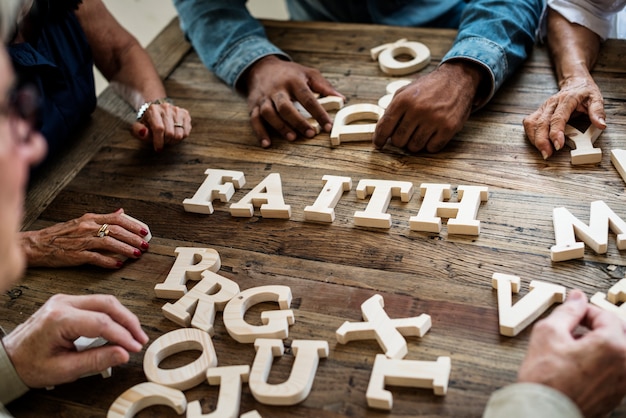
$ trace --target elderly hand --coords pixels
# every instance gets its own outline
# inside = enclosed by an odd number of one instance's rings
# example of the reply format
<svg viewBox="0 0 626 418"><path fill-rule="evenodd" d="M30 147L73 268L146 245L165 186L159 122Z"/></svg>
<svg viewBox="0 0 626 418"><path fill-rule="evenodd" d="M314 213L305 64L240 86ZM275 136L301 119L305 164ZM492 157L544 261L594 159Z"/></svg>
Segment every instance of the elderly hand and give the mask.
<svg viewBox="0 0 626 418"><path fill-rule="evenodd" d="M531 336L527 354L519 370L518 381L543 384L562 392L576 403L585 417L604 416L618 405L626 394L626 339L624 324L617 316L587 303L586 297L581 291L573 290L564 303L555 309L551 315L535 324ZM586 333L575 332L578 326L587 327Z"/></svg>
<svg viewBox="0 0 626 418"><path fill-rule="evenodd" d="M284 138L292 142L300 135L311 139L316 133L313 128L294 106L293 101L299 102L320 124L325 131L330 132L332 126L332 122L329 116L316 99L315 93L325 96L333 95L342 97L321 74L318 70L306 67L296 63L284 61L275 56L268 56L259 60L248 70L245 81L252 128L262 147L266 148L272 145L265 124L276 130Z"/></svg>
<svg viewBox="0 0 626 418"><path fill-rule="evenodd" d="M158 104L151 104L145 112L140 120L134 123L131 129L132 135L141 140L147 142L152 142L155 151L159 152L162 151L165 145L176 144L188 137L192 127L190 113L185 109L165 102Z"/></svg>
<svg viewBox="0 0 626 418"><path fill-rule="evenodd" d="M470 114L481 80L482 72L475 65L460 61L443 63L439 68L397 91L382 118L378 121L373 140L374 145L380 149L388 142L398 147L406 147L409 152L417 152L425 148L428 152L438 152L462 129Z"/></svg>
<svg viewBox="0 0 626 418"><path fill-rule="evenodd" d="M97 373L111 367L126 363L129 359L129 352L139 352L148 340L136 316L127 309L113 296L105 295L71 296L65 295L54 295L41 308L26 321L5 337L2 341L8 355L18 374L26 386L33 388L47 387L73 381L85 375ZM73 341L81 336L90 337L101 337L107 340L110 344L80 352L76 351Z"/></svg>
<svg viewBox="0 0 626 418"><path fill-rule="evenodd" d="M590 74L589 76L574 77L566 79L561 83L560 91L543 103L540 108L523 120L524 129L529 140L541 153L544 159L550 158L554 151L563 148L565 141L564 131L566 123L575 112L587 114L592 124L602 130L606 128L604 105L602 94Z"/></svg>
<svg viewBox="0 0 626 418"><path fill-rule="evenodd" d="M21 233L22 246L25 252L29 266L64 267L91 264L106 268L120 268L124 262L118 256L137 259L150 247L144 238L150 233L145 227L124 216L123 208L117 211L109 214L93 214L89 213L75 219L36 231L27 231ZM104 224L108 224L108 234L101 237L97 233Z"/></svg>

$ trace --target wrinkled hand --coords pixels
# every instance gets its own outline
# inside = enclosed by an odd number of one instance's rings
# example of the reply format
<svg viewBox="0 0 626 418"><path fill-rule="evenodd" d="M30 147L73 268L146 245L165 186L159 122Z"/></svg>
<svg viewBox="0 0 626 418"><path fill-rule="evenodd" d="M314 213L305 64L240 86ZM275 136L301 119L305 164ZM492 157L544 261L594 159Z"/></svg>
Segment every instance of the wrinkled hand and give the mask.
<svg viewBox="0 0 626 418"><path fill-rule="evenodd" d="M188 137L192 128L190 113L185 109L166 102L161 104L152 104L145 112L141 120L136 122L132 125L131 132L134 137L146 142L152 142L155 151L159 152L163 150L164 146L176 144Z"/></svg>
<svg viewBox="0 0 626 418"><path fill-rule="evenodd" d="M617 316L587 303L587 298L581 291L573 290L564 304L556 308L550 316L536 323L531 334L528 352L519 370L518 381L537 383L552 387L572 399L578 406L585 417L604 416L621 402L626 392L626 336L623 323ZM575 329L580 325L589 329L583 335L576 334Z"/></svg>
<svg viewBox="0 0 626 418"><path fill-rule="evenodd" d="M21 240L29 266L61 267L76 266L84 264L91 264L106 268L119 268L124 264L119 256L135 259L140 257L150 246L144 239L149 232L141 225L123 216L123 208L111 214L93 214L89 213L75 219L36 231L21 232ZM104 223L108 224L109 236L97 237L98 230Z"/></svg>
<svg viewBox="0 0 626 418"><path fill-rule="evenodd" d="M28 387L37 388L52 386L73 381L82 376L97 373L111 367L126 363L129 359L129 352L139 352L148 340L136 316L124 307L115 297L107 295L72 296L55 294L37 312L2 340L7 353L19 376ZM107 345L81 352L76 351L73 341L80 336L91 337L102 337L110 342Z"/></svg>
<svg viewBox="0 0 626 418"><path fill-rule="evenodd" d="M437 69L397 91L382 118L378 121L373 140L375 146L380 149L388 142L398 147L405 147L411 152L417 152L425 148L428 152L439 152L462 128L469 117L481 78L481 72L472 64L457 61L443 64Z"/></svg>
<svg viewBox="0 0 626 418"><path fill-rule="evenodd" d="M306 67L296 63L284 61L275 56L267 56L254 63L246 75L245 83L247 94L252 128L260 143L264 149L272 145L266 126L273 128L284 138L290 141L296 140L299 135L309 138L315 136L316 132L294 106L293 101L299 102L320 124L325 131L330 132L332 126L332 122L328 114L317 101L315 93L325 96L333 95L342 97L321 74L318 70Z"/></svg>
<svg viewBox="0 0 626 418"><path fill-rule="evenodd" d="M524 119L523 123L526 134L531 143L540 151L544 159L550 158L554 151L563 148L565 141L564 131L566 123L576 113L583 113L588 115L591 123L601 130L606 128L604 105L602 94L591 76L587 77L574 77L567 79L562 82L560 91L543 103L539 109Z"/></svg>

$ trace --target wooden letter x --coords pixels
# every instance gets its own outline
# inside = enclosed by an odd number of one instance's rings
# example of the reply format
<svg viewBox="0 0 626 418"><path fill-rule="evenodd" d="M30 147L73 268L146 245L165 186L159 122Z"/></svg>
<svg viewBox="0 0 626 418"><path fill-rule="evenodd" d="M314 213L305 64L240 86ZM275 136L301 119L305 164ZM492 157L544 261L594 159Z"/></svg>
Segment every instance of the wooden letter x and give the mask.
<svg viewBox="0 0 626 418"><path fill-rule="evenodd" d="M266 218L278 218L289 219L291 215L291 206L285 204L282 192L282 187L281 178L279 173L271 173L261 182L240 200L239 202L231 204L230 209L231 215L237 217L252 217L254 213L254 206L260 206L261 215Z"/></svg>
<svg viewBox="0 0 626 418"><path fill-rule="evenodd" d="M252 343L258 338L286 338L288 334L288 327L294 323L294 316L293 311L289 309L292 297L290 288L286 286L275 285L273 286L261 286L245 290L232 298L227 304L223 313L223 321L230 336L240 343ZM263 311L261 314L262 326L249 325L244 319L245 314L249 307L262 302L272 302L278 302L280 310Z"/></svg>
<svg viewBox="0 0 626 418"><path fill-rule="evenodd" d="M216 409L212 412L208 414L202 414L200 401L193 401L188 404L186 418L236 418L239 412L240 406L242 382L247 382L249 377L250 369L249 365L241 365L237 366L230 366L209 368L206 373L209 384L214 385L220 385L220 389Z"/></svg>
<svg viewBox="0 0 626 418"><path fill-rule="evenodd" d="M175 249L177 257L165 281L154 286L156 297L168 299L176 299L182 297L187 291L186 284L187 280L200 280L203 271L208 270L215 272L219 270L221 265L221 261L219 255L216 250L205 248L179 247Z"/></svg>
<svg viewBox="0 0 626 418"><path fill-rule="evenodd" d="M566 292L565 287L535 280L531 281L529 286L530 292L520 300L512 307L512 293L518 293L520 289L520 278L516 276L494 273L492 277L492 287L497 290L499 316L500 332L503 335L512 337L518 334L550 307L554 303L560 303L564 301L566 297Z"/></svg>
<svg viewBox="0 0 626 418"><path fill-rule="evenodd" d="M184 211L197 213L212 214L214 210L212 205L212 201L218 198L223 202L228 202L235 192L235 188L239 189L245 185L244 172L212 169L207 169L204 173L208 176L195 194L191 199L188 198L183 201Z"/></svg>
<svg viewBox="0 0 626 418"><path fill-rule="evenodd" d="M449 218L447 225L449 234L480 235L480 221L475 219L481 202L488 201L488 188L480 186L458 186L458 203L443 202L444 198L449 199L451 195L451 188L449 184L436 184L424 183L420 185L423 202L417 215L410 217L410 229L415 231L440 232L442 228L441 217Z"/></svg>
<svg viewBox="0 0 626 418"><path fill-rule="evenodd" d="M351 190L352 182L350 177L346 177L327 175L323 175L324 187L316 200L312 206L306 206L304 210L304 215L305 219L310 221L333 222L335 218L334 208L345 191Z"/></svg>
<svg viewBox="0 0 626 418"><path fill-rule="evenodd" d="M422 337L431 327L431 319L429 315L423 314L417 317L396 319L390 319L384 310L384 301L381 295L374 295L361 305L362 315L366 322L344 322L336 332L336 336L339 343L344 344L350 341L375 338L383 349L387 357L399 359L404 357L408 351L406 341L402 335Z"/></svg>
<svg viewBox="0 0 626 418"><path fill-rule="evenodd" d="M608 229L616 233L616 243L618 250L626 249L626 223L609 208L607 204L602 201L593 201L590 207L590 220L588 226L574 216L565 208L553 208L553 221L556 244L550 248L552 261L561 261L584 257L584 243L576 241L576 236L581 239L598 254L606 253L608 246Z"/></svg>
<svg viewBox="0 0 626 418"><path fill-rule="evenodd" d="M178 390L154 383L145 382L136 385L122 393L113 403L109 409L107 414L107 418L133 418L140 410L156 405L163 405L168 406L175 410L178 415L182 415L188 405L184 393Z"/></svg>
<svg viewBox="0 0 626 418"><path fill-rule="evenodd" d="M384 389L385 385L389 385L407 387L432 388L436 395L446 395L451 367L451 357L438 357L436 362L389 359L379 353L376 357L366 394L368 405L373 408L392 410L393 398L391 392Z"/></svg>
<svg viewBox="0 0 626 418"><path fill-rule="evenodd" d="M313 382L320 358L327 358L329 351L328 341L300 340L292 341L292 347L295 358L290 375L287 381L279 384L268 384L267 382L274 357L282 356L285 350L281 339L268 339L258 338L254 344L257 351L250 373L249 387L255 399L263 404L272 405L294 405L304 400L309 395Z"/></svg>
<svg viewBox="0 0 626 418"><path fill-rule="evenodd" d="M184 295L175 303L167 303L162 307L162 311L165 317L184 327L192 326L213 335L214 331L213 327L216 311L222 311L229 300L241 291L237 283L213 272L206 270L202 272L202 279L189 291Z"/></svg>
<svg viewBox="0 0 626 418"><path fill-rule="evenodd" d="M593 145L603 131L592 124L588 128L584 133L581 132L569 124L565 128L566 144L572 148L571 153L571 162L573 165L584 164L592 164L601 162L602 156L602 152L600 148L594 148Z"/></svg>
<svg viewBox="0 0 626 418"><path fill-rule="evenodd" d="M367 206L365 211L355 211L354 218L355 225L360 226L383 228L391 228L391 215L386 212L392 196L400 197L402 202L409 202L413 194L413 183L404 181L396 181L363 179L359 181L356 191L358 198L365 199L368 195L372 196Z"/></svg>

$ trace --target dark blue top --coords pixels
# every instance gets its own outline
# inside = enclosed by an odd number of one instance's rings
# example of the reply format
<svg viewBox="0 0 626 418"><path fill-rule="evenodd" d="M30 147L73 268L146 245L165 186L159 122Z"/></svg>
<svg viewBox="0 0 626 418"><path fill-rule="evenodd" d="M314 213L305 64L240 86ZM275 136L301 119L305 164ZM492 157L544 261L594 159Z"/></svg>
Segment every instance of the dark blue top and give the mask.
<svg viewBox="0 0 626 418"><path fill-rule="evenodd" d="M88 118L95 109L97 103L93 73L93 57L84 32L73 12L69 12L65 18L46 23L42 29L37 40L32 43L13 44L9 46L9 52L20 83L31 83L37 88L42 99L39 129L48 142L50 156L56 153Z"/></svg>

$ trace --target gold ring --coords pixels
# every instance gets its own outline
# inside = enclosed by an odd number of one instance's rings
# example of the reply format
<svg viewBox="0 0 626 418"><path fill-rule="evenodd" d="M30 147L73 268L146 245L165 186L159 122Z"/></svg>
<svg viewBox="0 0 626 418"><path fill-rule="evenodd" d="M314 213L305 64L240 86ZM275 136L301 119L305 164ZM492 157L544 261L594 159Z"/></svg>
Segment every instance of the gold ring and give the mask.
<svg viewBox="0 0 626 418"><path fill-rule="evenodd" d="M173 126L176 128L184 128L184 125L182 124L175 123Z"/></svg>
<svg viewBox="0 0 626 418"><path fill-rule="evenodd" d="M98 237L104 237L109 235L108 224L106 224L106 223L102 225L98 231L97 234Z"/></svg>

